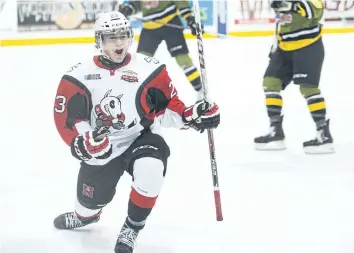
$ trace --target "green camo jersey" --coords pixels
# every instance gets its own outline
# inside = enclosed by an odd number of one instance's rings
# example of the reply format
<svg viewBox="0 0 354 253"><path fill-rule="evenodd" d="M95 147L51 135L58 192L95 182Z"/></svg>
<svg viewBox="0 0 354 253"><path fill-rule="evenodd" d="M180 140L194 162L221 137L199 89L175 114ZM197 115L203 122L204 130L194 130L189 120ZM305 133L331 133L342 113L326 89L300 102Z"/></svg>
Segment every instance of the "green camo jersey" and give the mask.
<svg viewBox="0 0 354 253"><path fill-rule="evenodd" d="M324 9L324 5L322 0L303 0L293 2L296 6L296 12L289 14L283 14L281 17L282 22L280 28L279 35L278 39L280 40L279 47L283 50L287 51L291 51L305 47L313 43L318 40L322 35L321 26L320 22L323 15Z"/></svg>
<svg viewBox="0 0 354 253"><path fill-rule="evenodd" d="M161 27L165 24L168 23L179 14L185 19L192 14L188 1L177 1L179 0L173 1L145 0L137 1L133 0L128 2L134 7L133 15L141 11L143 16L144 29L156 29Z"/></svg>

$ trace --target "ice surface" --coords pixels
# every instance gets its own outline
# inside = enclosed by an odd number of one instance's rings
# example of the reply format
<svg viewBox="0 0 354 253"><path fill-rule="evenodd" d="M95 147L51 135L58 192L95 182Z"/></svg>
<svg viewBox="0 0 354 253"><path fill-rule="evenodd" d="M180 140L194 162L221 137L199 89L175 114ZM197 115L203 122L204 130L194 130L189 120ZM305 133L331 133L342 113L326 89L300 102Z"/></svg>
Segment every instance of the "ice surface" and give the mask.
<svg viewBox="0 0 354 253"><path fill-rule="evenodd" d="M172 150L165 185L146 227L139 237L137 253L328 253L348 253L354 251L354 136L353 126L354 96L353 50L354 35L327 35L324 39L326 51L321 87L327 101L332 133L335 140L336 154L311 156L303 153L302 142L313 137L315 133L314 125L307 110L305 101L301 96L296 86L289 87L284 94L284 126L287 138L288 150L280 152L262 152L253 150L253 138L267 130L268 125L262 89L262 77L268 61L267 55L271 44L271 38L233 38L222 40L205 40L206 63L211 96L220 104L222 123L215 132L216 150L224 215L224 222L216 222L206 134L166 129L166 138ZM75 198L77 172L79 164L57 134L53 120L52 109L57 84L61 76L68 68L93 51L90 45L54 46L10 48L0 48L0 95L1 121L0 218L0 241L3 253L112 253L116 238L125 217L131 178L125 176L118 185L115 200L105 208L100 222L84 229L76 231L57 231L52 226L53 220L58 214L72 210ZM163 43L157 53L157 57L165 61L181 97L191 104L195 95L175 61L170 59ZM189 41L190 51L197 64L196 41Z"/></svg>

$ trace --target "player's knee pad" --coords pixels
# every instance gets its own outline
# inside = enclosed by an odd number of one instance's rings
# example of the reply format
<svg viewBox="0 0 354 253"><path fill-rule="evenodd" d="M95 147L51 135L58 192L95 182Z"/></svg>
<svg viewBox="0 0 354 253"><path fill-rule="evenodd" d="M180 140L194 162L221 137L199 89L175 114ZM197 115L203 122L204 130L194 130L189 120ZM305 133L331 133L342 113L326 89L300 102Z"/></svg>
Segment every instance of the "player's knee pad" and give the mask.
<svg viewBox="0 0 354 253"><path fill-rule="evenodd" d="M191 57L187 54L180 54L175 57L176 61L180 67L185 67L192 66L193 64Z"/></svg>
<svg viewBox="0 0 354 253"><path fill-rule="evenodd" d="M278 78L273 77L269 77L265 76L263 80L263 87L264 91L273 91L280 92L282 89L282 80Z"/></svg>
<svg viewBox="0 0 354 253"><path fill-rule="evenodd" d="M161 136L157 134L147 133L138 138L134 145L132 152L135 161L145 158L154 158L161 161L164 166L164 170L163 175L167 174L166 173L168 157L170 156L170 149L166 142ZM130 165L128 171L128 172L132 177L133 175L135 163L134 166Z"/></svg>
<svg viewBox="0 0 354 253"><path fill-rule="evenodd" d="M300 90L301 94L305 97L308 97L313 95L320 94L320 89L316 87L309 87L308 85L304 84L300 84Z"/></svg>
<svg viewBox="0 0 354 253"><path fill-rule="evenodd" d="M137 193L143 197L156 198L159 194L163 184L164 178L164 165L162 161L158 159L151 157L143 157L138 159L134 162L133 173L133 182L132 187Z"/></svg>

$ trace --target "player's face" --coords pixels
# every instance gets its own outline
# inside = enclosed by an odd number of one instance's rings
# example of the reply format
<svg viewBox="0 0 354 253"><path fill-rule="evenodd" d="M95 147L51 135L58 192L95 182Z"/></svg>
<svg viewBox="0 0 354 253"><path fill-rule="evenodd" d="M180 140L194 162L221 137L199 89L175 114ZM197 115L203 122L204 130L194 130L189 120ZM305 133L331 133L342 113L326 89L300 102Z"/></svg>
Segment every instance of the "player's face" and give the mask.
<svg viewBox="0 0 354 253"><path fill-rule="evenodd" d="M123 61L127 53L128 52L130 39L129 39L128 35L124 34L113 34L111 35L105 35L103 39L103 50L105 54L109 57L115 62L119 63Z"/></svg>

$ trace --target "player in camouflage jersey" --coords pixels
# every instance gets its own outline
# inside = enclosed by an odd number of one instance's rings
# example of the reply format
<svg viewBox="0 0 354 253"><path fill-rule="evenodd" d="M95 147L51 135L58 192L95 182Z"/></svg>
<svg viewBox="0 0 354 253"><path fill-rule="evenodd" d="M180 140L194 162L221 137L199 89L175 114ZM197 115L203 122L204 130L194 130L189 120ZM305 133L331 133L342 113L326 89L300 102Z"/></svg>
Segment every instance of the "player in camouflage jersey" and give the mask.
<svg viewBox="0 0 354 253"><path fill-rule="evenodd" d="M200 74L189 55L189 52L184 35L183 30L181 29L165 26L164 24L182 25L179 15L185 20L190 28L193 35L196 35L197 24L190 8L188 1L168 1L162 1L156 0L148 1L144 0L140 1L134 0L130 0L120 6L120 12L128 17L142 11L143 21L143 28L141 32L137 52L153 57L160 43L164 40L166 43L171 56L175 58L178 64L183 70L188 80L192 85L195 90L199 92L201 89L201 83Z"/></svg>
<svg viewBox="0 0 354 253"><path fill-rule="evenodd" d="M324 55L324 48L322 40L322 26L320 22L324 11L324 6L321 0L272 1L271 6L280 16L280 27L278 37L278 48L270 56L270 61L265 73L263 81L263 86L266 98L266 105L268 114L270 121L271 130L269 134L255 138L256 149L263 150L278 150L286 148L284 141L285 137L282 126L283 117L281 112L283 103L281 93L291 81L300 86L301 93L307 101L308 107L317 129L317 137L312 140L304 142L303 146L306 153L333 153L333 140L330 133L329 126L329 119L326 119L326 107L325 100L321 93L319 85Z"/></svg>

